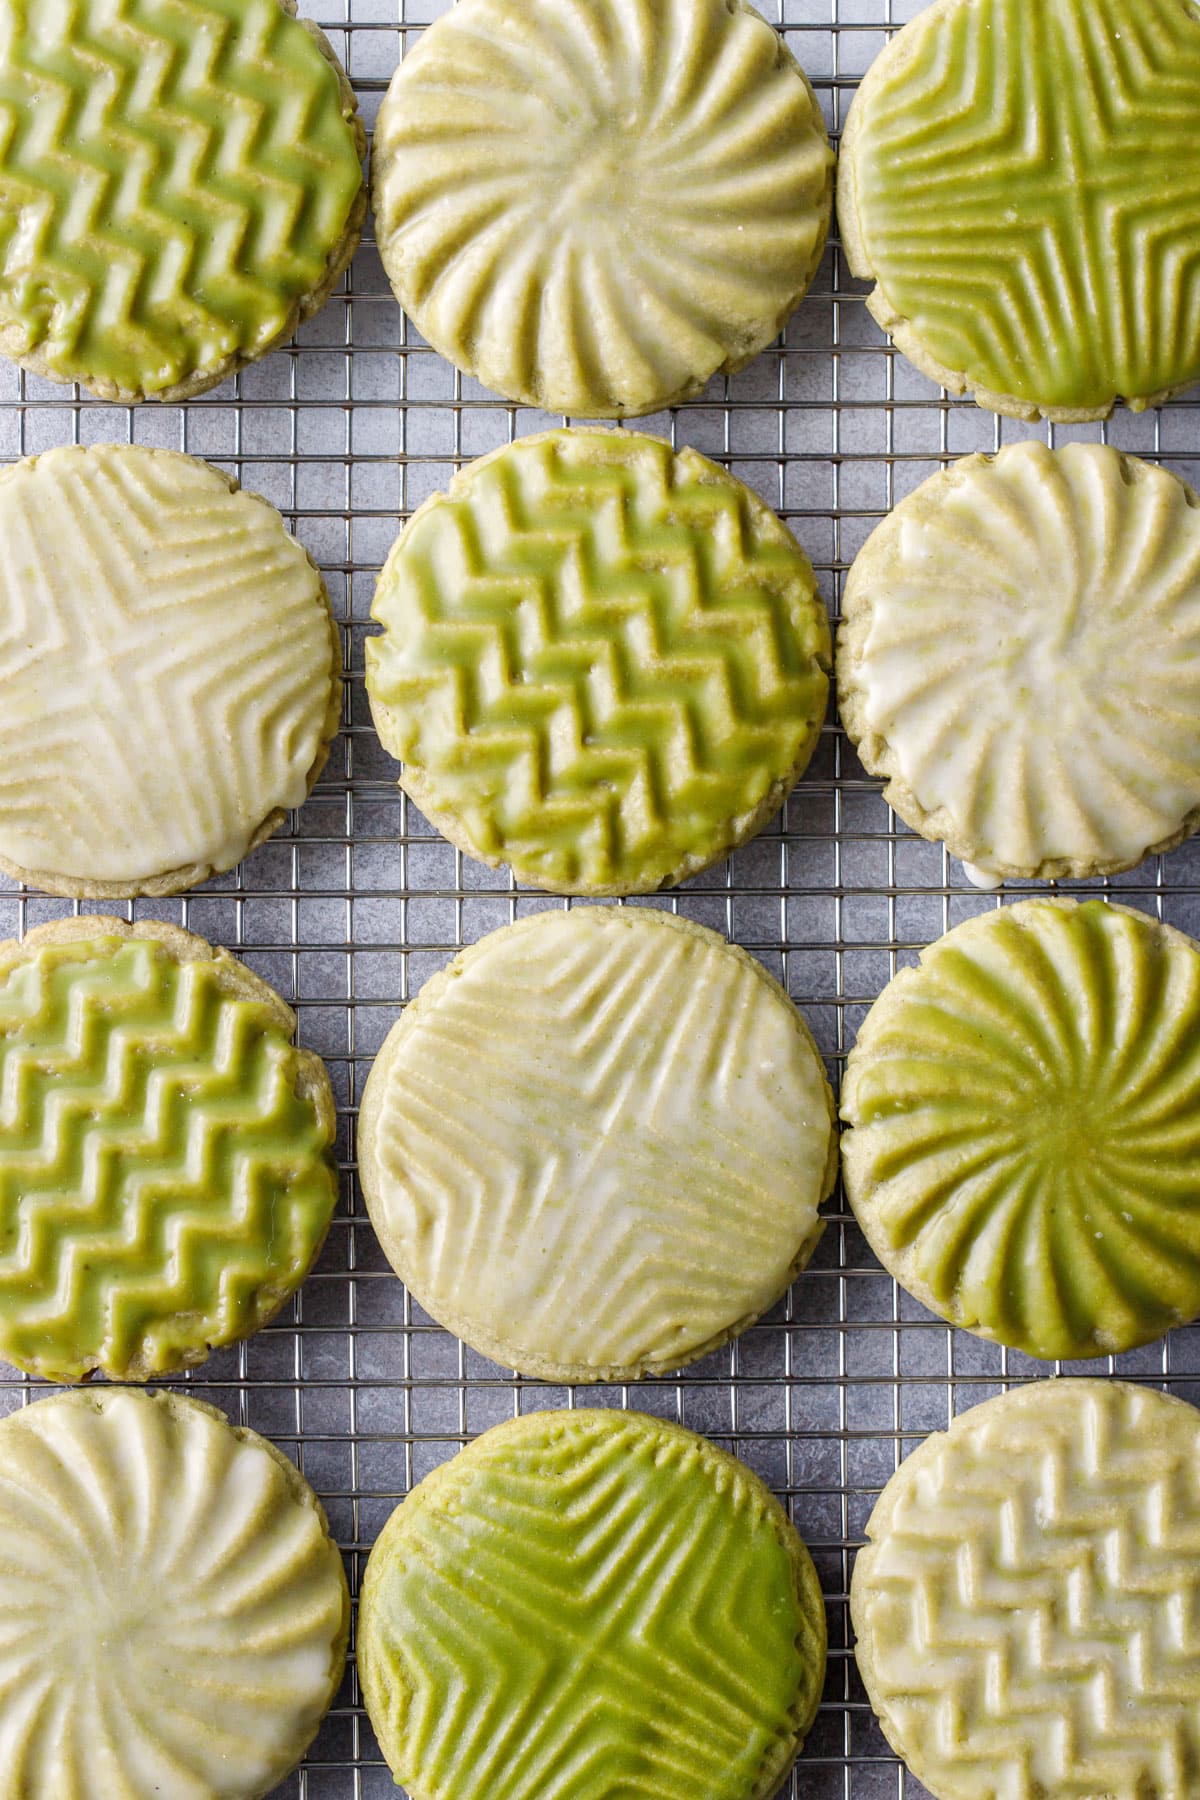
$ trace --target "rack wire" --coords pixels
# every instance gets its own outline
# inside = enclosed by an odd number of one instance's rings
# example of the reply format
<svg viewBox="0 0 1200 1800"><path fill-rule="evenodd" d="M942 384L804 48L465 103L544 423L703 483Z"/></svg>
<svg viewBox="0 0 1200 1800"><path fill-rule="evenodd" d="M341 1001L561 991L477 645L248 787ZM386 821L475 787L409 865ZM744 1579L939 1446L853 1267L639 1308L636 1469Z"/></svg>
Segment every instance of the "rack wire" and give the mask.
<svg viewBox="0 0 1200 1800"><path fill-rule="evenodd" d="M322 1260L287 1313L246 1345L218 1354L181 1384L282 1445L320 1493L345 1554L354 1591L379 1528L408 1488L488 1425L526 1410L579 1403L635 1407L682 1421L735 1452L780 1494L813 1552L828 1602L831 1653L825 1699L804 1756L784 1793L805 1800L912 1800L926 1791L902 1770L877 1728L854 1669L846 1601L852 1557L879 1489L917 1440L1010 1383L1048 1376L1049 1368L946 1327L903 1294L877 1265L838 1192L820 1248L786 1300L740 1339L679 1375L627 1387L566 1389L518 1379L456 1342L415 1306L378 1251L354 1177L355 1106L374 1055L402 1006L461 946L532 909L556 904L469 860L438 838L395 787L395 769L374 738L363 683L363 646L375 577L401 521L470 457L558 421L499 401L431 353L400 314L369 239L337 294L290 346L188 406L117 408L0 365L0 461L70 442L139 441L203 455L273 501L325 571L343 634L348 677L345 728L310 803L236 872L178 900L130 903L126 915L171 920L234 949L296 1006L301 1042L325 1056L338 1098L342 1202ZM746 371L641 427L699 449L734 471L780 512L808 551L835 619L845 571L868 534L896 501L954 456L1033 436L1102 440L1168 465L1200 486L1200 400L1089 427L1023 427L947 398L890 349L847 275L835 235L814 286L780 342ZM830 713L811 770L761 837L675 894L652 901L719 929L759 956L804 1009L836 1083L860 1019L885 982L945 929L1001 900L976 893L943 851L899 827ZM813 78L834 142L861 73L923 0L758 0ZM322 24L352 77L368 127L402 51L452 0L303 0L301 10ZM338 1701L302 1767L272 1800L373 1800L396 1793L362 1710L352 1660ZM1200 935L1200 852L1196 841L1125 876L1069 888L1106 893ZM1108 1362L1107 1369L1200 1401L1200 1328ZM47 919L105 907L56 901L0 880L0 936L16 936ZM0 1412L39 1397L39 1384L0 1369ZM1053 1372L1102 1372L1090 1365L1056 1365Z"/></svg>

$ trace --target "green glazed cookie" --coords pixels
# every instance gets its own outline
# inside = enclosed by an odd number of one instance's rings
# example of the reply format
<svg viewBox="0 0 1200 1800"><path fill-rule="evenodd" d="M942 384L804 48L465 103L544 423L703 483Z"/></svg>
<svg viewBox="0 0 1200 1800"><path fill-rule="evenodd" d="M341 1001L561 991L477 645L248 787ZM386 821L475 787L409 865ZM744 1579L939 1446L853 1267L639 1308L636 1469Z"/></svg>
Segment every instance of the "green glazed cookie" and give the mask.
<svg viewBox="0 0 1200 1800"><path fill-rule="evenodd" d="M1200 12L1193 0L936 0L891 40L862 83L843 135L838 186L839 225L852 273L876 284L867 305L917 368L957 394L971 389L979 405L1020 418L1104 419L1120 397L1138 411L1200 380Z"/></svg>
<svg viewBox="0 0 1200 1800"><path fill-rule="evenodd" d="M909 1293L953 1324L1043 1359L1092 1357L1131 1349L1200 1314L1200 948L1181 933L1135 912L1101 902L1038 899L970 919L924 951L918 968L901 971L870 1009L848 1061L842 1097L844 1180L849 1201L877 1257Z"/></svg>
<svg viewBox="0 0 1200 1800"><path fill-rule="evenodd" d="M425 1310L484 1354L526 1374L559 1381L627 1380L675 1368L717 1347L770 1308L808 1260L825 1226L818 1209L833 1187L837 1155L832 1102L821 1061L799 1012L757 961L704 928L655 909L585 908L532 915L477 942L424 987L389 1035L367 1080L359 1120L359 1170L372 1222L390 1261Z"/></svg>
<svg viewBox="0 0 1200 1800"><path fill-rule="evenodd" d="M97 1369L117 1379L148 1380L202 1362L210 1350L248 1336L271 1318L298 1288L324 1242L338 1193L331 1152L336 1119L328 1079L318 1058L291 1045L294 1017L276 993L226 953L167 924L89 917L53 922L0 949L0 1357L34 1374L71 1382Z"/></svg>
<svg viewBox="0 0 1200 1800"><path fill-rule="evenodd" d="M426 339L456 366L509 399L580 417L636 417L699 393L711 377L746 365L776 337L813 280L825 242L832 199L833 161L816 95L778 32L740 0L459 0L406 53L381 107L373 142L373 193L380 253L399 301Z"/></svg>
<svg viewBox="0 0 1200 1800"><path fill-rule="evenodd" d="M688 1430L640 1414L586 1411L538 1413L495 1427L425 1479L394 1512L371 1554L363 1586L357 1643L358 1666L371 1723L394 1776L415 1800L543 1800L552 1793L580 1800L769 1800L786 1774L816 1715L827 1653L822 1595L807 1551L778 1503L753 1473Z"/></svg>
<svg viewBox="0 0 1200 1800"><path fill-rule="evenodd" d="M870 535L847 579L836 662L842 722L868 772L888 778L885 798L923 836L943 839L980 885L995 886L1007 878L1079 878L1122 870L1177 844L1200 823L1200 498L1171 472L1097 444L1071 444L1056 452L1032 441L959 461L924 482Z"/></svg>
<svg viewBox="0 0 1200 1800"><path fill-rule="evenodd" d="M387 750L404 763L400 784L449 840L486 863L509 863L519 881L560 892L589 895L644 893L685 880L752 836L773 816L810 759L827 707L830 634L809 562L785 527L747 487L696 453L630 432L556 431L515 442L470 465L415 513L391 552L377 586L372 615L386 629L366 644L366 677L374 723Z"/></svg>
<svg viewBox="0 0 1200 1800"><path fill-rule="evenodd" d="M261 1800L301 1757L336 1693L343 1673L350 1607L341 1560L314 1492L281 1452L251 1430L231 1428L219 1412L181 1396L117 1390L54 1395L0 1422L0 1638L5 1648L0 1697L0 1800Z"/></svg>
<svg viewBox="0 0 1200 1800"><path fill-rule="evenodd" d="M1200 1779L1200 1658L1193 1624L1200 1609L1200 1415L1192 1406L1158 1392L1108 1380L1056 1380L1013 1391L975 1407L914 1451L887 1484L867 1525L868 1543L857 1556L850 1596L859 1670L886 1737L935 1800L1194 1800Z"/></svg>
<svg viewBox="0 0 1200 1800"><path fill-rule="evenodd" d="M360 162L366 143L350 85L320 30L295 16L295 0L33 0L0 0L0 351L42 377L80 384L110 401L179 400L200 393L275 346L324 304L358 244L366 203Z"/></svg>

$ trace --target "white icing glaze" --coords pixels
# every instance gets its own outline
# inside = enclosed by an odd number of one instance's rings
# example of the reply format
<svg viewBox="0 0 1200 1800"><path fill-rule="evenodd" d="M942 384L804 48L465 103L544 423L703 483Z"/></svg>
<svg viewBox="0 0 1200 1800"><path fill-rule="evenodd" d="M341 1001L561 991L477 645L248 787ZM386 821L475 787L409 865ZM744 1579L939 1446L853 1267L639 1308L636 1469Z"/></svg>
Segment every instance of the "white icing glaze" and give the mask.
<svg viewBox="0 0 1200 1800"><path fill-rule="evenodd" d="M333 678L330 629L319 577L272 507L248 494L232 493L219 473L192 458L128 445L61 449L18 465L0 479L0 857L21 868L82 880L132 883L191 865L233 867L274 809L301 805L322 740Z"/></svg>

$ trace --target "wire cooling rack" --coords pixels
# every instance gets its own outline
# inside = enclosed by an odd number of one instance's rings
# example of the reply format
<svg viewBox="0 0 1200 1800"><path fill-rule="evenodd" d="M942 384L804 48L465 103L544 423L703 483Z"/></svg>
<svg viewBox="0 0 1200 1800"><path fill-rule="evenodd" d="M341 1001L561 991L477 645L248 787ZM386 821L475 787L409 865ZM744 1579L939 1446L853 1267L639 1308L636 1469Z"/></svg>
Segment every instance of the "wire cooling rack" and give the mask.
<svg viewBox="0 0 1200 1800"><path fill-rule="evenodd" d="M326 1505L355 1587L380 1526L409 1487L485 1427L518 1412L577 1403L631 1406L679 1420L732 1449L783 1497L814 1554L828 1601L831 1654L824 1705L787 1795L806 1800L897 1800L925 1793L890 1754L864 1698L851 1655L846 1598L852 1557L878 1490L915 1441L1003 1387L1050 1371L935 1321L882 1274L838 1194L821 1247L785 1302L739 1340L677 1376L628 1387L571 1390L518 1380L459 1344L414 1306L378 1251L354 1178L355 1108L373 1057L404 1002L465 943L549 901L460 856L403 799L370 724L361 668L374 580L401 520L469 458L558 420L504 404L447 366L405 325L369 241L337 294L290 346L188 406L114 408L0 365L0 460L71 442L134 440L206 456L273 501L326 572L343 633L349 675L345 729L310 803L239 871L177 901L134 903L128 915L172 920L234 949L296 1005L302 1042L325 1056L339 1102L343 1199L322 1260L287 1314L245 1346L215 1356L184 1385L292 1453ZM948 399L890 349L846 273L835 237L812 290L779 344L741 374L643 427L714 456L781 512L810 554L835 617L846 567L884 512L949 458L1032 435L1101 439L1169 465L1200 486L1200 400L1080 428L1025 428ZM941 850L904 831L832 722L809 771L778 819L756 841L661 904L724 932L760 957L806 1012L835 1082L863 1014L887 979L948 927L999 901L975 892ZM860 75L922 0L758 0L811 75L835 141ZM452 0L304 0L350 71L368 127L402 51ZM305 1763L272 1800L373 1800L396 1793L361 1708L352 1662L340 1696ZM1200 839L1122 878L1085 885L1200 934ZM1200 1330L1189 1329L1107 1366L1200 1401ZM0 882L1 935L10 936L79 908ZM0 1370L0 1411L38 1397L38 1384Z"/></svg>

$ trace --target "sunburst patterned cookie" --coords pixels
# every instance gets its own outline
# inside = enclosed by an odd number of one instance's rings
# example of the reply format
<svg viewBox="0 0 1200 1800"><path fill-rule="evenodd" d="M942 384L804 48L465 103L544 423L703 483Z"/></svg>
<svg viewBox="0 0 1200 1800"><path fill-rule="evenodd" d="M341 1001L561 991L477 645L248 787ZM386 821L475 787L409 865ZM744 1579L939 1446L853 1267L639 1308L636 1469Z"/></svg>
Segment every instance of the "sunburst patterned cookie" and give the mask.
<svg viewBox="0 0 1200 1800"><path fill-rule="evenodd" d="M852 273L876 284L867 305L918 368L956 393L972 390L978 404L1019 417L1075 420L1105 418L1119 397L1139 410L1200 379L1200 10L1191 0L935 0L892 40L863 80L843 134L838 189L839 226Z"/></svg>
<svg viewBox="0 0 1200 1800"><path fill-rule="evenodd" d="M1200 1768L1200 1653L1193 1624L1200 1608L1200 1413L1179 1399L1119 1382L1057 1379L1010 1392L974 1408L915 1450L887 1484L867 1525L868 1543L858 1554L850 1593L858 1667L887 1739L936 1800L1194 1800Z"/></svg>
<svg viewBox="0 0 1200 1800"><path fill-rule="evenodd" d="M817 1209L833 1185L837 1157L830 1094L821 1062L799 1012L757 962L703 927L659 911L587 908L531 916L478 942L428 984L391 1032L368 1078L359 1118L359 1168L372 1222L391 1262L423 1307L472 1345L503 1364L552 1380L630 1379L680 1366L724 1342L771 1306L812 1253L824 1227Z"/></svg>
<svg viewBox="0 0 1200 1800"><path fill-rule="evenodd" d="M381 106L373 144L374 199L381 254L399 301L431 344L458 367L510 399L581 417L637 416L686 399L716 374L744 366L776 336L814 277L825 240L832 196L832 155L815 95L779 34L744 0L460 0L406 55Z"/></svg>
<svg viewBox="0 0 1200 1800"><path fill-rule="evenodd" d="M877 528L856 560L846 585L836 667L841 718L868 771L889 779L885 797L907 823L928 838L941 838L986 886L1011 878L1079 877L1122 870L1183 840L1200 821L1200 500L1176 475L1104 446L1075 444L1054 453L1039 443L1021 443L992 456L970 456L928 479Z"/></svg>
<svg viewBox="0 0 1200 1800"><path fill-rule="evenodd" d="M848 1061L842 1096L844 1180L855 1215L880 1260L912 1294L949 1321L1039 1358L1082 1358L1129 1350L1200 1314L1200 1212L1194 1202L1200 1175L1200 948L1183 934L1139 913L1102 903L1044 899L986 913L959 926L923 952L919 967L897 975L870 1009Z"/></svg>
<svg viewBox="0 0 1200 1800"><path fill-rule="evenodd" d="M350 1604L341 1561L315 1494L283 1455L253 1431L231 1428L219 1412L179 1395L116 1391L56 1395L0 1422L0 1800L261 1800L301 1757L337 1691L345 1659Z"/></svg>
<svg viewBox="0 0 1200 1800"><path fill-rule="evenodd" d="M586 1411L537 1413L494 1428L422 1482L392 1515L370 1556L359 1613L358 1664L369 1714L387 1761L414 1800L539 1800L550 1792L588 1800L634 1794L652 1800L769 1800L784 1777L816 1715L827 1651L821 1591L808 1552L775 1499L750 1471L691 1432L644 1415Z"/></svg>

